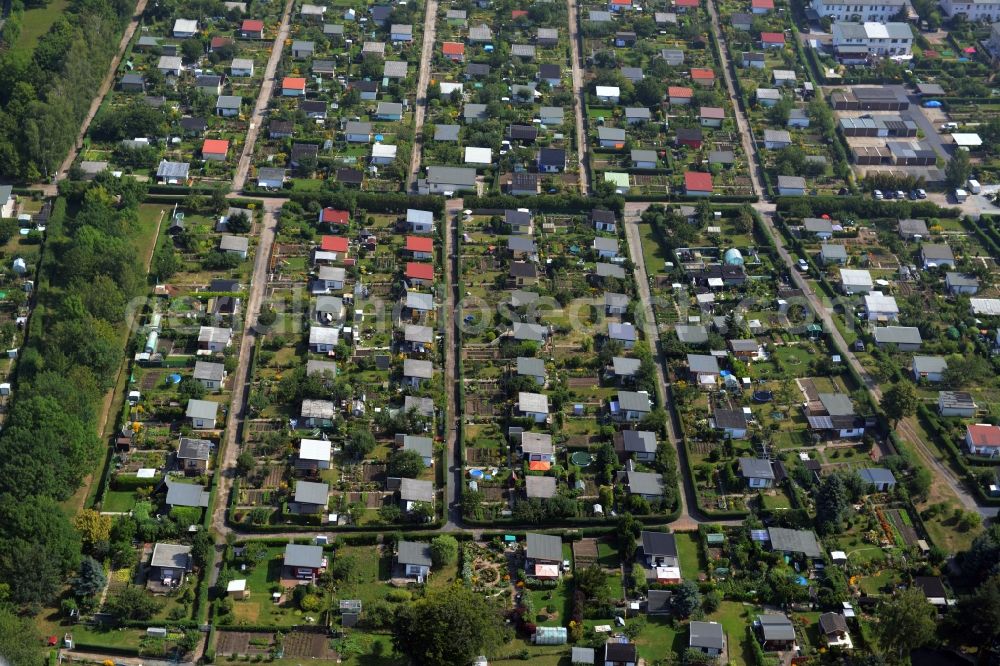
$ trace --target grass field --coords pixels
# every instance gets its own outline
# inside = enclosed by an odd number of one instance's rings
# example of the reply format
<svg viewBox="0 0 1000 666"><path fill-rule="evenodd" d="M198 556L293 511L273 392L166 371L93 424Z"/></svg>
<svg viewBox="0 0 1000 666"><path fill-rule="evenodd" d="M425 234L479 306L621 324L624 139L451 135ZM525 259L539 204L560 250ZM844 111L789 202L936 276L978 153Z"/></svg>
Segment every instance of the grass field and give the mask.
<svg viewBox="0 0 1000 666"><path fill-rule="evenodd" d="M40 37L45 34L64 12L69 3L68 0L51 0L47 7L31 9L24 11L22 17L22 28L19 36L12 48L13 51L29 53L33 51Z"/></svg>
<svg viewBox="0 0 1000 666"><path fill-rule="evenodd" d="M698 536L696 532L687 533L679 532L675 534L677 545L680 566L682 575L685 580L698 580L699 573L705 570L697 540Z"/></svg>

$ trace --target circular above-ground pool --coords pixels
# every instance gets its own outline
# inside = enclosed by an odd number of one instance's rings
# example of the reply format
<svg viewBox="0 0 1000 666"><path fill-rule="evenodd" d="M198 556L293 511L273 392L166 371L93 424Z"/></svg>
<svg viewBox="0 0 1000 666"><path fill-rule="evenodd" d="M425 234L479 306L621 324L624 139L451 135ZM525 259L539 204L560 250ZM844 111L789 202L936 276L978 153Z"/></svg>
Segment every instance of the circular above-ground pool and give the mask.
<svg viewBox="0 0 1000 666"><path fill-rule="evenodd" d="M592 459L591 455L582 451L578 451L573 453L570 457L571 462L576 465L581 466L585 466L589 464Z"/></svg>
<svg viewBox="0 0 1000 666"><path fill-rule="evenodd" d="M482 470L478 469L473 469L469 471L469 476L474 479L481 479L484 474Z"/></svg>
<svg viewBox="0 0 1000 666"><path fill-rule="evenodd" d="M770 402L773 398L773 392L769 390L758 390L753 393L752 397L755 402L764 403Z"/></svg>
<svg viewBox="0 0 1000 666"><path fill-rule="evenodd" d="M168 382L172 384L179 384L182 378L181 375L175 373L171 374L167 377Z"/></svg>

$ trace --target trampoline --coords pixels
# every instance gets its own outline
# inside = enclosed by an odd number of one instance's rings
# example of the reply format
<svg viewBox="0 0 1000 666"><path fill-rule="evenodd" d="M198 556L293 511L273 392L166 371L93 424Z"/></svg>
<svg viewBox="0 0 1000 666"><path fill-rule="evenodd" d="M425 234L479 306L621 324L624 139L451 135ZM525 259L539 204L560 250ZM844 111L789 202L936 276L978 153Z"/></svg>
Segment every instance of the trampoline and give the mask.
<svg viewBox="0 0 1000 666"><path fill-rule="evenodd" d="M753 393L752 398L755 402L761 403L765 403L770 402L773 398L773 392L769 390L760 390Z"/></svg>
<svg viewBox="0 0 1000 666"><path fill-rule="evenodd" d="M573 453L570 457L571 462L576 465L581 466L585 466L589 465L592 460L592 455L582 451L578 451Z"/></svg>

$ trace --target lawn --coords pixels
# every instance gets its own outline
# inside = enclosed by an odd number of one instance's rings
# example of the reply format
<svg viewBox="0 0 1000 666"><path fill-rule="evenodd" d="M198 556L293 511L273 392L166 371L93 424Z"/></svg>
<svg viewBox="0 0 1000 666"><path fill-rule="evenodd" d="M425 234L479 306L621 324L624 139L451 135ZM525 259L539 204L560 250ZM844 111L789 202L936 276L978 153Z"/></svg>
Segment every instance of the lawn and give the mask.
<svg viewBox="0 0 1000 666"><path fill-rule="evenodd" d="M136 499L135 493L131 491L116 491L108 490L104 496L101 510L105 512L122 513L127 513L134 507Z"/></svg>
<svg viewBox="0 0 1000 666"><path fill-rule="evenodd" d="M679 532L675 534L682 577L686 580L697 580L699 576L704 570L705 566L701 554L698 542L698 534L695 532Z"/></svg>
<svg viewBox="0 0 1000 666"><path fill-rule="evenodd" d="M716 612L705 618L706 621L717 622L723 625L729 650L730 664L740 665L744 666L755 663L751 647L747 643L746 627L751 620L751 611L757 612L752 606L737 602L723 601Z"/></svg>
<svg viewBox="0 0 1000 666"><path fill-rule="evenodd" d="M24 11L21 20L21 31L11 50L29 53L33 51L40 37L45 34L63 13L69 4L69 0L51 0L47 6Z"/></svg>
<svg viewBox="0 0 1000 666"><path fill-rule="evenodd" d="M606 568L616 568L620 566L620 560L617 548L613 543L604 539L598 540L598 564Z"/></svg>
<svg viewBox="0 0 1000 666"><path fill-rule="evenodd" d="M860 579L859 583L862 590L869 595L878 595L883 593L881 589L890 584L897 582L898 576L896 572L892 570L884 570L870 576L865 576Z"/></svg>
<svg viewBox="0 0 1000 666"><path fill-rule="evenodd" d="M665 659L668 654L682 654L687 648L687 637L685 629L677 630L673 629L669 618L661 616L647 616L643 627L635 640L640 656L649 662Z"/></svg>
<svg viewBox="0 0 1000 666"><path fill-rule="evenodd" d="M535 622L541 626L566 626L571 612L571 596L572 584L565 579L561 579L557 588L549 590L532 590L528 592L536 615ZM555 612L550 616L547 611L550 606Z"/></svg>
<svg viewBox="0 0 1000 666"><path fill-rule="evenodd" d="M83 624L73 626L71 633L75 641L79 644L137 650L143 634L139 630L126 628L103 629L99 626L91 627Z"/></svg>

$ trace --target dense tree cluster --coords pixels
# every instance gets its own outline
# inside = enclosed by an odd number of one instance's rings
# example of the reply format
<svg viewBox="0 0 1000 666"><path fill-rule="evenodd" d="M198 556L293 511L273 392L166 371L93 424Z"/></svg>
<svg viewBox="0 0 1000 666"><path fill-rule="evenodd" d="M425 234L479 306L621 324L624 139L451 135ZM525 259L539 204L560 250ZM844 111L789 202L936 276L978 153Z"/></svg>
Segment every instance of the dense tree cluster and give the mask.
<svg viewBox="0 0 1000 666"><path fill-rule="evenodd" d="M138 293L143 282L142 269L128 235L137 223L137 205L144 192L132 181L107 178L74 189L56 202L48 227L49 240L41 270L37 305L18 368L16 396L0 439L0 581L6 585L10 601L30 610L55 599L68 577L75 575L77 590L88 590L96 581L89 558L81 569L81 534L89 552L109 553L110 524L83 514L75 528L57 503L71 497L98 461L101 443L97 435L97 413L103 390L110 386L123 357L124 340L120 330L126 314L126 303Z"/></svg>
<svg viewBox="0 0 1000 666"><path fill-rule="evenodd" d="M127 0L73 0L65 12L41 38L34 50L11 49L0 54L0 171L9 177L35 181L51 176L71 146L118 43L122 25L133 8Z"/></svg>

